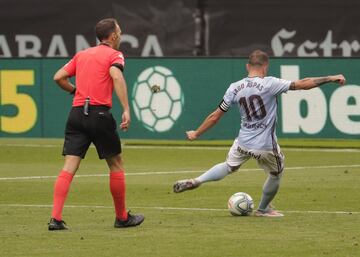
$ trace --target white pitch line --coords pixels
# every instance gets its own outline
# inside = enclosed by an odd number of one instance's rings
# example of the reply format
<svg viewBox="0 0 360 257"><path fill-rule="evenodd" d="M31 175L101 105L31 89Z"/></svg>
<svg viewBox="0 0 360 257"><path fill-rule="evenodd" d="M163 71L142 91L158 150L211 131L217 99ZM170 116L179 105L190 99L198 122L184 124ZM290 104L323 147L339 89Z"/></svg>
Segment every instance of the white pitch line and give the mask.
<svg viewBox="0 0 360 257"><path fill-rule="evenodd" d="M291 213L308 213L312 214L310 213L317 214L350 214L348 215L355 214L360 214L360 212L344 211L297 211L293 210L295 211L284 211L282 212Z"/></svg>
<svg viewBox="0 0 360 257"><path fill-rule="evenodd" d="M125 144L121 147L132 149L167 149L190 150L215 150L224 151L229 149L232 145L226 146L199 146L195 145L191 146L185 146L177 145L179 146L163 145L127 145ZM349 152L360 153L360 149L344 148L345 149L337 148L292 148L282 147L283 151L300 152L340 152L338 153ZM41 147L48 148L55 148L62 147L62 145L50 144L17 144L3 143L5 144L0 143L0 146L19 147L26 147L37 148ZM89 147L94 148L94 146L92 145Z"/></svg>
<svg viewBox="0 0 360 257"><path fill-rule="evenodd" d="M216 208L196 208L176 207L172 207L150 206L134 206L131 208L138 209L145 209L160 210L164 210L173 211L171 210L180 211L194 211L223 212L228 211L228 209ZM360 214L360 212L356 211L355 212L351 211L317 211L311 210L307 211L293 210L294 211L288 210L290 211L280 211L286 213L296 213L303 214L301 213L310 214L345 214L349 215L354 214ZM52 208L52 205L34 204L0 204L0 207L10 207L31 208ZM113 209L113 206L85 205L65 205L65 208L80 208L101 209Z"/></svg>
<svg viewBox="0 0 360 257"><path fill-rule="evenodd" d="M61 147L61 145L42 144L1 144L0 142L0 146L17 147L26 147L37 148L41 147L50 148Z"/></svg>
<svg viewBox="0 0 360 257"><path fill-rule="evenodd" d="M204 170L198 171L192 170L186 170L184 171L179 171L157 172L141 172L127 173L126 176L138 176L159 175L167 175L180 174L199 173L204 172ZM284 168L286 169L284 170L293 170L314 169L323 169L346 168L356 168L360 167L360 164L354 164L352 165L335 165L313 166L291 167ZM57 176L24 176L22 177L0 177L0 181L11 180L28 180L57 178ZM108 177L108 174L87 174L83 175L76 175L77 178L96 177ZM262 171L262 169L258 168L254 168L250 169L241 169L238 171Z"/></svg>
<svg viewBox="0 0 360 257"><path fill-rule="evenodd" d="M125 145L122 147L126 148L135 149L168 149L192 150L217 150L222 151L226 150L227 151L230 149L231 145L227 146L195 146L197 145L191 146L168 146L142 145L144 146L138 145ZM349 152L360 153L360 149L344 148L303 148L281 147L281 149L288 152L288 151L293 152L333 152L338 153Z"/></svg>
<svg viewBox="0 0 360 257"><path fill-rule="evenodd" d="M346 148L342 149L338 148L339 149L325 148L289 148L283 147L285 148L280 148L283 150L287 152L330 152L341 153L345 152L356 153L360 153L360 149L350 149Z"/></svg>
<svg viewBox="0 0 360 257"><path fill-rule="evenodd" d="M195 173L199 173L203 171L170 171L168 172L146 172L128 173L124 175L129 176L140 176L155 175L159 175L178 174ZM57 178L57 176L26 176L22 177L0 177L0 181L3 180L25 180L42 179ZM85 175L76 175L76 178L99 177L107 177L110 175L106 174L87 174Z"/></svg>

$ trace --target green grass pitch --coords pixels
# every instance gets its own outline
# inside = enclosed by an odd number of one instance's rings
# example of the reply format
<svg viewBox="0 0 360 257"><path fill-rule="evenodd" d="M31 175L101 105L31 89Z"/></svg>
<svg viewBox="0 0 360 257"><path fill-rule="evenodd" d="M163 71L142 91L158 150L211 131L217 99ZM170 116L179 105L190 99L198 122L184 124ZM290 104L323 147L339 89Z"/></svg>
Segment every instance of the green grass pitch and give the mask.
<svg viewBox="0 0 360 257"><path fill-rule="evenodd" d="M274 205L286 215L281 218L232 217L226 209L227 200L233 193L241 191L249 193L258 205L265 176L252 159L240 171L227 177L222 181L205 184L196 190L176 194L172 193L172 185L176 180L196 176L213 165L224 160L228 147L206 146L189 147L194 144L184 142L181 146L170 145L154 146L140 146L135 142L123 146L123 157L125 161L127 186L127 207L135 213L142 213L147 217L140 227L125 229L113 229L114 213L108 182L106 163L97 159L96 150L92 147L73 181L63 216L71 230L51 232L47 231L47 223L50 217L54 181L63 163L61 152L62 140L0 139L0 257L24 256L29 257L55 256L78 257L150 256L163 257L218 257L232 256L263 257L315 257L324 256L355 257L360 256L360 153L358 140L346 145L349 149L327 148L293 148L297 145L286 141L287 148L283 148L286 168L282 183Z"/></svg>

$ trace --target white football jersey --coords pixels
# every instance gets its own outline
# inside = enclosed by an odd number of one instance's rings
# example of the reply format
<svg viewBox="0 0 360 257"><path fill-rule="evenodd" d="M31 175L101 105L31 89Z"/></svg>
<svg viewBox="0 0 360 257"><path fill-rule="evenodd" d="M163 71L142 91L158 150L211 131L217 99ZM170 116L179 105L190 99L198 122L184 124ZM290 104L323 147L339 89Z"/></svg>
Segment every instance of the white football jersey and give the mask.
<svg viewBox="0 0 360 257"><path fill-rule="evenodd" d="M239 81L232 83L227 90L219 107L222 110L226 112L231 106L236 104L239 108L241 121L241 126L238 137L238 144L249 149L264 150L270 150L277 149L276 125L277 117L277 96L280 94L288 91L291 81L289 81L273 77L248 77Z"/></svg>

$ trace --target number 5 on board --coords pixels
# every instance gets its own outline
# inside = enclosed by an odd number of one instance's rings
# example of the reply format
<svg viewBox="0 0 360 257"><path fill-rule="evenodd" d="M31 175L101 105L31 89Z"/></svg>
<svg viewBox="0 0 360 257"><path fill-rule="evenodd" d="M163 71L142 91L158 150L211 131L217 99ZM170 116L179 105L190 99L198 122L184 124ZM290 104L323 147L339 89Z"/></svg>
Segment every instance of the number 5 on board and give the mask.
<svg viewBox="0 0 360 257"><path fill-rule="evenodd" d="M0 70L0 102L1 106L10 105L17 107L17 112L15 116L4 116L3 112L0 113L1 131L8 133L23 133L28 131L35 125L37 118L37 111L36 104L33 98L27 94L18 92L18 86L34 86L34 70ZM3 109L4 107L0 108Z"/></svg>

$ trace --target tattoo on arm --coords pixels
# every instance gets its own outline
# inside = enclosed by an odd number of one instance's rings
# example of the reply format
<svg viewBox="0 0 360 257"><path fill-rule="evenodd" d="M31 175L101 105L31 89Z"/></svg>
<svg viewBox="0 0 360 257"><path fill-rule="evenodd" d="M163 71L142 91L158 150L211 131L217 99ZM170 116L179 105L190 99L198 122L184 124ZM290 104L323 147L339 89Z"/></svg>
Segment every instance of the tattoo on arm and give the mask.
<svg viewBox="0 0 360 257"><path fill-rule="evenodd" d="M319 86L326 83L331 82L329 78L330 77L320 77L315 79L314 78L314 83L318 86Z"/></svg>
<svg viewBox="0 0 360 257"><path fill-rule="evenodd" d="M295 86L295 82L291 82L290 87L289 85L289 90L296 90Z"/></svg>

